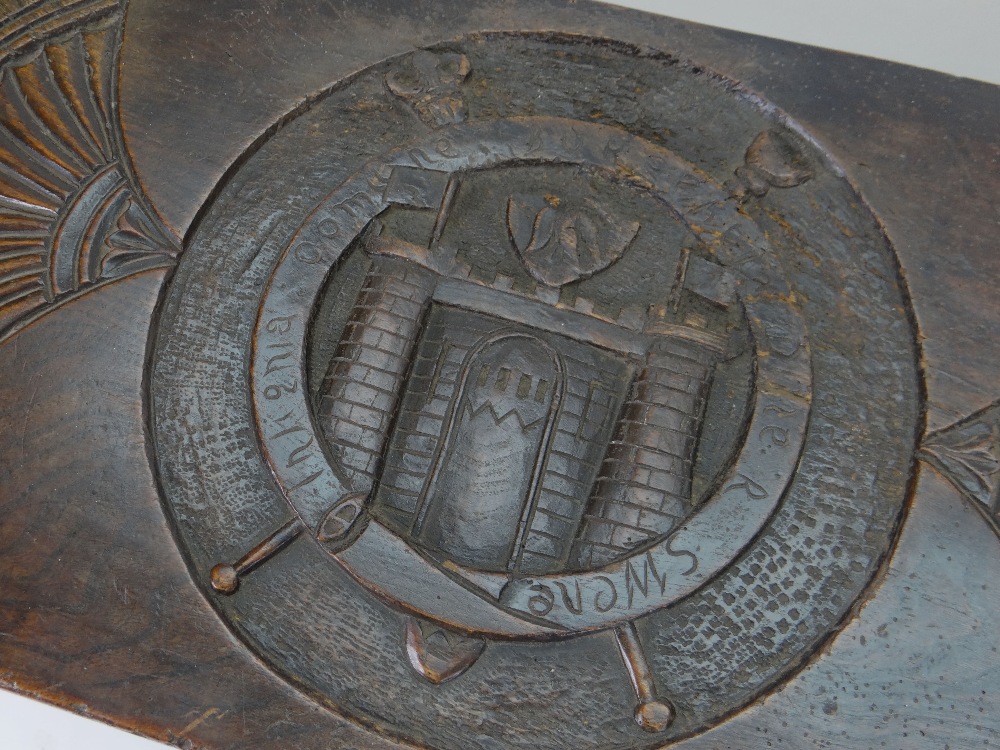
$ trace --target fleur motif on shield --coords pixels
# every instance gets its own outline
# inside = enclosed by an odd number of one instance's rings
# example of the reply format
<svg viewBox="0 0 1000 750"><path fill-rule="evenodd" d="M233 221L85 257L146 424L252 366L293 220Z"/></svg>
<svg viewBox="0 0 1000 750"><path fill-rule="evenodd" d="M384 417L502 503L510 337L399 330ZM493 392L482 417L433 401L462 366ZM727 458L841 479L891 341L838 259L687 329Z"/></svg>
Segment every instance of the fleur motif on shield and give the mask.
<svg viewBox="0 0 1000 750"><path fill-rule="evenodd" d="M507 214L509 235L523 263L534 278L547 286L557 287L589 277L613 264L622 257L638 233L640 226L638 222L625 222L616 220L593 200L585 199L581 205L572 205L552 195L518 194L509 197Z"/></svg>

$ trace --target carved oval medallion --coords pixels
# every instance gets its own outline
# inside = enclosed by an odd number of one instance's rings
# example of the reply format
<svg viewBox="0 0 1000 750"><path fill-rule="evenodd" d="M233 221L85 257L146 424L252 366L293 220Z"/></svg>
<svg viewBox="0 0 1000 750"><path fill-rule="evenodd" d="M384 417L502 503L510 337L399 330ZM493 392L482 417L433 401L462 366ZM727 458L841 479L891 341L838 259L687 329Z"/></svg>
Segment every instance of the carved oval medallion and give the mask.
<svg viewBox="0 0 1000 750"><path fill-rule="evenodd" d="M915 341L892 251L870 212L824 153L798 130L734 86L672 59L595 41L499 35L473 38L386 62L335 88L261 143L228 179L190 241L163 309L150 382L151 412L163 498L193 570L220 613L262 659L333 710L408 743L437 748L660 747L709 727L779 683L836 631L886 558L903 513L920 413Z"/></svg>

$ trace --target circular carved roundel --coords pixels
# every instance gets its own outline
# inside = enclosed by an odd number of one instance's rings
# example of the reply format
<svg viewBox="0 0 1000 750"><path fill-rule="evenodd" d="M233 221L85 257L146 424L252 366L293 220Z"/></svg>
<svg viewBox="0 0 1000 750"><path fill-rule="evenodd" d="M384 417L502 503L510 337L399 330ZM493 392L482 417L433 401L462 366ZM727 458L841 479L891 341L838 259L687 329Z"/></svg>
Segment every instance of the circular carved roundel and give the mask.
<svg viewBox="0 0 1000 750"><path fill-rule="evenodd" d="M340 714L408 743L437 748L662 746L708 727L770 689L818 648L847 616L890 549L905 503L919 404L913 335L891 250L871 214L823 152L736 87L675 61L595 41L500 35L469 39L385 62L332 90L261 144L224 185L190 242L162 312L149 388L163 500L193 569L222 616L267 664Z"/></svg>

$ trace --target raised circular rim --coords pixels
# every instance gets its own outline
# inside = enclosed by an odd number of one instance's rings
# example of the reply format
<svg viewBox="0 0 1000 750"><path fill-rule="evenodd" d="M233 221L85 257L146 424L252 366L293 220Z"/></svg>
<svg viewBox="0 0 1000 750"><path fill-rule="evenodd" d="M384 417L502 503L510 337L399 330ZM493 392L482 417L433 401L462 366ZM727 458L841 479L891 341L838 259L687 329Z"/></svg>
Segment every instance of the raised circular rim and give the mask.
<svg viewBox="0 0 1000 750"><path fill-rule="evenodd" d="M920 411L925 397L920 382L919 343L915 338L916 327L904 279L898 275L898 261L893 248L871 207L832 157L805 130L770 103L745 90L730 79L702 73L702 69L683 64L684 71L709 80L703 83L733 95L731 106L739 108L740 103L753 112L761 127L787 132L798 145L804 146L810 161L824 165L823 175L835 179L834 205L848 212L850 226L860 227L865 250L874 252L875 274L883 283L864 283L861 264L852 263L853 242L845 243L837 232L840 224L808 209L794 218L820 220L819 231L833 232L832 236L817 234L835 241L830 256L846 261L852 279L870 294L854 300L871 315L897 331L886 345L905 359L880 361L899 362L899 370L887 373L888 383L901 389L887 392L877 375L852 357L843 358L844 376L860 387L856 408L845 407L852 414L868 407L901 423L913 423L914 428L887 432L874 426L862 430L856 440L847 434L845 442L830 443L840 408L826 375L839 372L821 370L819 365L840 366L834 359L841 351L820 346L813 328L816 379L809 434L816 436L818 450L827 445L835 460L848 460L852 447L877 436L890 441L886 458L892 458L893 493L878 495L875 485L859 487L863 506L850 501L848 494L833 492L834 503L825 514L830 524L844 523L845 541L861 545L856 554L831 563L836 573L847 577L842 587L836 587L833 574L809 573L809 580L794 583L804 586L803 594L824 592L808 618L800 621L793 607L803 599L779 607L776 617L795 617L787 638L775 638L762 625L745 619L733 624L735 632L725 630L731 623L724 618L740 615L740 604L754 606L753 595L743 584L767 564L767 556L787 552L786 545L806 540L812 550L808 529L797 524L810 484L814 484L825 461L810 448L812 437L808 439L787 498L793 506L782 505L744 553L700 592L669 609L656 613L640 624L640 632L649 640L647 654L655 673L674 696L690 691L692 705L688 707L696 722L676 722L668 741L679 741L719 723L800 671L818 649L840 630L876 585L894 547L912 495L912 440L916 439L922 419ZM219 186L212 201L205 206L189 249L166 295L158 317L161 323L154 341L147 384L150 430L154 438L157 476L165 509L179 546L196 580L200 583L213 607L238 637L272 669L340 715L368 729L391 732L395 742L410 745L417 741L398 728L389 728L356 706L344 705L330 690L328 675L309 664L290 662L283 651L271 649L265 632L272 627L282 627L296 642L307 635L302 623L282 620L269 609L271 621L255 616L253 607L261 605L273 606L282 604L285 591L274 586L280 581L313 575L308 569L280 564L280 570L255 573L245 591L228 600L217 596L208 585L208 569L216 560L237 557L263 535L286 521L290 506L272 486L273 477L262 457L252 426L253 417L248 388L241 387L242 369L247 366L254 309L267 276L283 248L271 238L279 234L286 237L295 227L279 221L280 215L275 212L275 201L290 201L292 215L304 216L320 197L294 202L288 196L268 194L267 199L246 213L260 223L253 227L226 212L239 211L236 198L246 200L252 191L262 190L260 169L247 169L247 177L238 174L252 163L259 163L253 149L225 175L226 186ZM792 213L781 216L793 222L793 228L786 227L778 217L770 226L781 238L774 243L793 282L796 274L812 281L809 263L814 257L797 237ZM815 314L843 319L827 301L797 294L801 281L790 294L808 321L826 331L830 326ZM744 672L738 672L740 661L759 644L767 644L777 658L762 665L761 673L746 681ZM725 179L739 154L720 144L713 144L723 163L708 162L718 185ZM359 596L343 603L348 613L377 612L393 621L390 609L375 605L374 598ZM204 476L200 462L209 461L225 476L225 484L212 487L197 484ZM322 559L321 549L302 537L285 559L305 555L311 560ZM734 692L718 706L705 704L704 696L712 695L716 680ZM341 566L331 566L325 571L316 571L317 576L339 588L345 577ZM612 46L615 52L643 59L650 57L647 52L604 39L599 43ZM721 633L721 641L707 649L697 622L714 628L712 638ZM360 71L357 77L377 75L401 58L393 58ZM861 511L871 507L874 515L861 517L855 526L849 518L836 515L836 510ZM265 141L278 139L271 129L256 142L266 156L277 153ZM836 289L837 280L821 274L815 279L821 290ZM901 401L892 394L903 394L903 389L915 399L902 404L901 410L880 406ZM390 138L394 131L387 131L378 142L387 151L404 138ZM327 91L334 97L348 89L357 78L353 76ZM360 168L362 163L357 155L342 151L334 156ZM216 277L231 284L239 310L227 301L228 288L220 288ZM780 569L798 578L800 572L781 557L775 559ZM864 454L858 454L859 467L871 473L879 471ZM499 36L516 36L526 43L537 41L532 34L502 32ZM797 191L772 191L779 202L792 198ZM819 552L829 553L831 541L820 538ZM349 170L333 169L337 182L347 178ZM201 402L204 397L221 399L220 408ZM191 431L193 427L207 429L206 442ZM508 647L495 650L496 659L507 660ZM210 375L205 366L218 368L226 380ZM860 378L870 375L877 376L870 390ZM558 40L565 44L576 45L590 37ZM858 319L865 336L871 336L871 328ZM491 41L495 35L487 35L470 41ZM756 202L750 199L748 213L755 213ZM747 143L753 135L749 130L739 143ZM692 649L684 646L689 636L695 641ZM212 322L228 325L221 329L210 328ZM573 651L578 646L567 642L563 648ZM879 303L898 300L891 308ZM237 235L237 231L252 232L250 237ZM409 113L400 112L399 125ZM226 534L229 525L239 534ZM759 226L769 227L763 215ZM804 261L799 271L797 264L796 256ZM868 527L877 538L868 539ZM338 655L324 652L327 660ZM701 158L695 149L690 158ZM729 605L735 596L736 611ZM818 261L828 256L822 253L814 260ZM788 255L802 249L802 255ZM304 109L289 116L302 115ZM767 210L769 200L760 207ZM797 513L793 518L785 509ZM884 401L874 400L879 393ZM831 469L844 468L835 463ZM648 105L642 111L653 112ZM878 274L880 268L889 276Z"/></svg>
<svg viewBox="0 0 1000 750"><path fill-rule="evenodd" d="M461 123L438 129L365 166L320 203L290 240L269 279L260 304L253 340L250 376L256 426L264 454L290 507L314 533L334 501L353 493L326 454L309 404L304 353L311 315L330 269L367 225L390 205L383 196L394 167L415 167L448 174L524 163L581 164L630 174L666 204L708 248L724 248L728 267L740 267L738 289L758 356L756 384L746 440L712 497L665 539L606 566L581 573L553 574L511 581L505 575L477 573L466 579L459 568L440 569L375 519L350 546L330 553L365 588L397 607L465 631L500 638L554 638L609 628L671 605L708 583L749 545L775 511L794 473L804 442L811 395L811 364L805 324L794 304L794 296L761 231L752 220L737 210L731 196L670 151L613 127L560 118L526 117ZM297 370L274 365L290 352L299 353ZM438 597L426 597L427 585L433 584Z"/></svg>

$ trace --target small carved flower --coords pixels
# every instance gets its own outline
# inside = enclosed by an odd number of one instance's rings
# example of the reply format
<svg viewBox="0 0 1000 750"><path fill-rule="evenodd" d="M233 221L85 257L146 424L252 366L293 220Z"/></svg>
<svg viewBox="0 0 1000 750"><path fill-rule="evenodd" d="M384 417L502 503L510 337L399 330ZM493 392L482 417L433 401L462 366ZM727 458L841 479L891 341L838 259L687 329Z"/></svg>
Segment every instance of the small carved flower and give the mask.
<svg viewBox="0 0 1000 750"><path fill-rule="evenodd" d="M392 93L411 105L425 124L435 127L463 121L467 115L465 104L460 89L460 84L465 81L472 69L466 55L458 53L440 53L421 51L412 55L396 69L386 75L386 84Z"/></svg>

